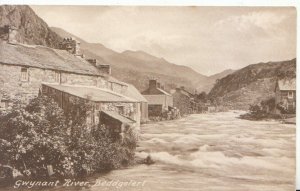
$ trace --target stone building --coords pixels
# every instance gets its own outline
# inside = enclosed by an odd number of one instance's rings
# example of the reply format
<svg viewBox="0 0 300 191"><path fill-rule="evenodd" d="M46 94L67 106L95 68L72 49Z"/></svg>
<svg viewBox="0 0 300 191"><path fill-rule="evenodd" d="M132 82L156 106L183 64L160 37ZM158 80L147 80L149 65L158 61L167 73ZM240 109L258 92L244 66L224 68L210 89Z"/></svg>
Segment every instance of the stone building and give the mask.
<svg viewBox="0 0 300 191"><path fill-rule="evenodd" d="M286 108L288 113L295 113L296 111L296 79L295 78L291 79L285 79L279 80L276 82L275 91L275 113L279 114L282 112L277 108L279 107L277 106Z"/></svg>
<svg viewBox="0 0 300 191"><path fill-rule="evenodd" d="M178 108L179 109L181 114L184 115L195 113L197 113L198 109L198 105L195 101L194 99L194 95L188 91L182 86L180 88L176 88L176 90L172 92L174 107Z"/></svg>
<svg viewBox="0 0 300 191"><path fill-rule="evenodd" d="M54 97L61 107L64 107L72 97L77 97L95 103L95 109L91 115L92 123L98 123L97 118L99 118L99 112L104 110L114 112L118 115L127 117L134 121L137 126L143 121L147 120L147 112L144 111L147 106L147 101L134 86L120 81L114 78L110 74L110 68L106 63L103 67L98 62L98 67L94 64L86 60L80 55L79 48L80 43L71 38L65 39L61 45L61 49L54 49L37 45L27 45L18 43L2 34L0 41L0 110L10 109L15 101L20 101L26 104L31 99L43 93ZM11 30L5 31L9 33Z"/></svg>
<svg viewBox="0 0 300 191"><path fill-rule="evenodd" d="M173 107L173 99L172 95L167 92L163 89L161 89L160 83L155 80L149 80L149 85L148 89L142 92L142 94L146 99L148 102L148 113L149 117L156 116L161 116L163 112L163 111L167 111L170 110L171 107Z"/></svg>

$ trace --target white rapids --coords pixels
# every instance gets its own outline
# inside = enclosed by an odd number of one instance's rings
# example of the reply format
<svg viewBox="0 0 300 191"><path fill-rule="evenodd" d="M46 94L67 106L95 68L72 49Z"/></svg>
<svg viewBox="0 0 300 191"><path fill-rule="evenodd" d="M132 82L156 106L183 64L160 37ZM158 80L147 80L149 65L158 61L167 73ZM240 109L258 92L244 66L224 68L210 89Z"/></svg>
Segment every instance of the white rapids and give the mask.
<svg viewBox="0 0 300 191"><path fill-rule="evenodd" d="M277 121L250 121L237 118L243 112L237 111L231 111L229 112L202 114L195 114L178 120L154 123L142 125L141 130L141 138L136 156L145 157L149 154L157 162L152 165L139 165L126 169L116 170L97 178L104 180L134 181L145 181L144 187L123 187L122 190L143 190L160 191L182 190L191 191L195 190L212 191L222 190L233 191L288 191L295 190L295 174L296 170L295 157L295 143L296 125L291 125L283 124ZM99 190L99 187L89 188L92 190ZM107 190L115 190L110 188Z"/></svg>

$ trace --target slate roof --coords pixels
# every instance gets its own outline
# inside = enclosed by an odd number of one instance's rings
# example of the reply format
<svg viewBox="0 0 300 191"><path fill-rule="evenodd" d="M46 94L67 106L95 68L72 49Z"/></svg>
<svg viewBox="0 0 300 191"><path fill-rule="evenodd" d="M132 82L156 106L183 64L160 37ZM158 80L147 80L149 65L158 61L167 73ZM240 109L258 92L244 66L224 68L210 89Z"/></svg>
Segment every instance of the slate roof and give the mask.
<svg viewBox="0 0 300 191"><path fill-rule="evenodd" d="M36 45L14 44L10 44L0 40L0 64L13 65L28 67L32 67L44 69L56 70L79 74L86 75L90 75L101 76L106 80L113 83L117 83L124 86L128 87L124 95L133 98L132 100L137 100L141 102L147 102L147 101L134 86L131 85L118 80L110 75L101 72L94 66L88 62L84 59L76 56L64 50L49 48L44 46ZM92 89L94 87L89 87Z"/></svg>
<svg viewBox="0 0 300 191"><path fill-rule="evenodd" d="M292 90L296 90L296 79L294 78L292 79L286 79L278 80L277 83L277 87L280 89L278 90L285 91Z"/></svg>
<svg viewBox="0 0 300 191"><path fill-rule="evenodd" d="M149 88L141 93L144 95L164 95L173 96L164 90L160 88L157 87L153 90L149 90L151 89Z"/></svg>
<svg viewBox="0 0 300 191"><path fill-rule="evenodd" d="M166 95L171 96L173 96L164 90L160 88L157 88L159 91Z"/></svg>
<svg viewBox="0 0 300 191"><path fill-rule="evenodd" d="M115 112L111 111L101 111L100 116L102 112L103 113L111 117L112 118L117 120L123 123L128 123L126 124L134 123L135 121L131 119L121 115Z"/></svg>
<svg viewBox="0 0 300 191"><path fill-rule="evenodd" d="M66 85L48 84L44 83L43 85L53 88L62 92L64 92L81 98L90 100L96 102L138 102L138 101L134 99L117 93L109 90L90 86L84 86Z"/></svg>
<svg viewBox="0 0 300 191"><path fill-rule="evenodd" d="M44 46L36 45L30 45L20 44L12 45L14 44L9 44L3 41L0 41L0 64L16 65L28 67L32 67L46 69L57 70L74 73L81 74L102 76L98 69L84 59L76 56L64 50L49 48Z"/></svg>
<svg viewBox="0 0 300 191"><path fill-rule="evenodd" d="M140 102L148 102L145 98L133 85L129 84L127 84L127 89L125 93L123 94L125 95L136 100Z"/></svg>

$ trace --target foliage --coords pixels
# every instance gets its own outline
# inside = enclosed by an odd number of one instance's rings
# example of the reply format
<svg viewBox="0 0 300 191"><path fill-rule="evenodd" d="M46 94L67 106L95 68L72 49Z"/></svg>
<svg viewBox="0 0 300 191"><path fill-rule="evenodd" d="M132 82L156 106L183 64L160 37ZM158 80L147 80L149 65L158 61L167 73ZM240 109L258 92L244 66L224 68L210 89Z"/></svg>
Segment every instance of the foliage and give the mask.
<svg viewBox="0 0 300 191"><path fill-rule="evenodd" d="M275 99L276 98L272 97L271 98L263 100L258 104L256 104L250 105L249 110L251 112L240 116L241 118L246 119L258 120L272 118L281 118L280 115L270 113L276 108L275 107Z"/></svg>
<svg viewBox="0 0 300 191"><path fill-rule="evenodd" d="M196 98L197 102L201 102L205 103L207 101L208 97L206 92L204 91L200 93L196 96Z"/></svg>
<svg viewBox="0 0 300 191"><path fill-rule="evenodd" d="M83 176L89 173L101 170L107 170L121 167L129 164L133 160L136 143L136 135L133 128L128 128L123 139L114 140L107 128L103 126L89 128L86 124L86 120L87 111L91 109L91 105L78 99L72 101L69 108L64 111L51 99L47 97L42 96L32 100L27 106L16 105L11 112L0 116L0 165L8 165L19 171L25 176L29 176L48 177L47 165L52 165L54 173L58 176Z"/></svg>
<svg viewBox="0 0 300 191"><path fill-rule="evenodd" d="M9 113L1 117L0 122L0 135L1 145L0 149L3 154L0 160L0 164L7 164L18 170L25 175L32 175L47 176L47 165L53 165L58 172L63 172L64 170L62 165L61 165L64 158L68 153L67 149L64 144L67 138L65 120L63 112L54 101L45 97L35 99L25 107L21 107L18 105Z"/></svg>

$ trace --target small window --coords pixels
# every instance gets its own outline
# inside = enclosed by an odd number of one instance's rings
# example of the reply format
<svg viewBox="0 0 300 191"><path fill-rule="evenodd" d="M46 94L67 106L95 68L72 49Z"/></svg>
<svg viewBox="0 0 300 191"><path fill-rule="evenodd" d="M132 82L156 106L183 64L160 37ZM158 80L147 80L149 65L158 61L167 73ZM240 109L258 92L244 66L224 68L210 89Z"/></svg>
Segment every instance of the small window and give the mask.
<svg viewBox="0 0 300 191"><path fill-rule="evenodd" d="M288 93L288 98L292 98L291 99L293 98L293 93L294 92L290 91Z"/></svg>
<svg viewBox="0 0 300 191"><path fill-rule="evenodd" d="M61 81L61 73L59 72L55 72L55 82L60 83Z"/></svg>
<svg viewBox="0 0 300 191"><path fill-rule="evenodd" d="M125 111L124 113L124 106L116 106L118 110L118 113L122 115L124 115Z"/></svg>
<svg viewBox="0 0 300 191"><path fill-rule="evenodd" d="M7 109L9 106L9 101L7 100L1 100L0 104L0 108L2 108Z"/></svg>
<svg viewBox="0 0 300 191"><path fill-rule="evenodd" d="M26 68L21 68L21 81L28 81L28 69Z"/></svg>

